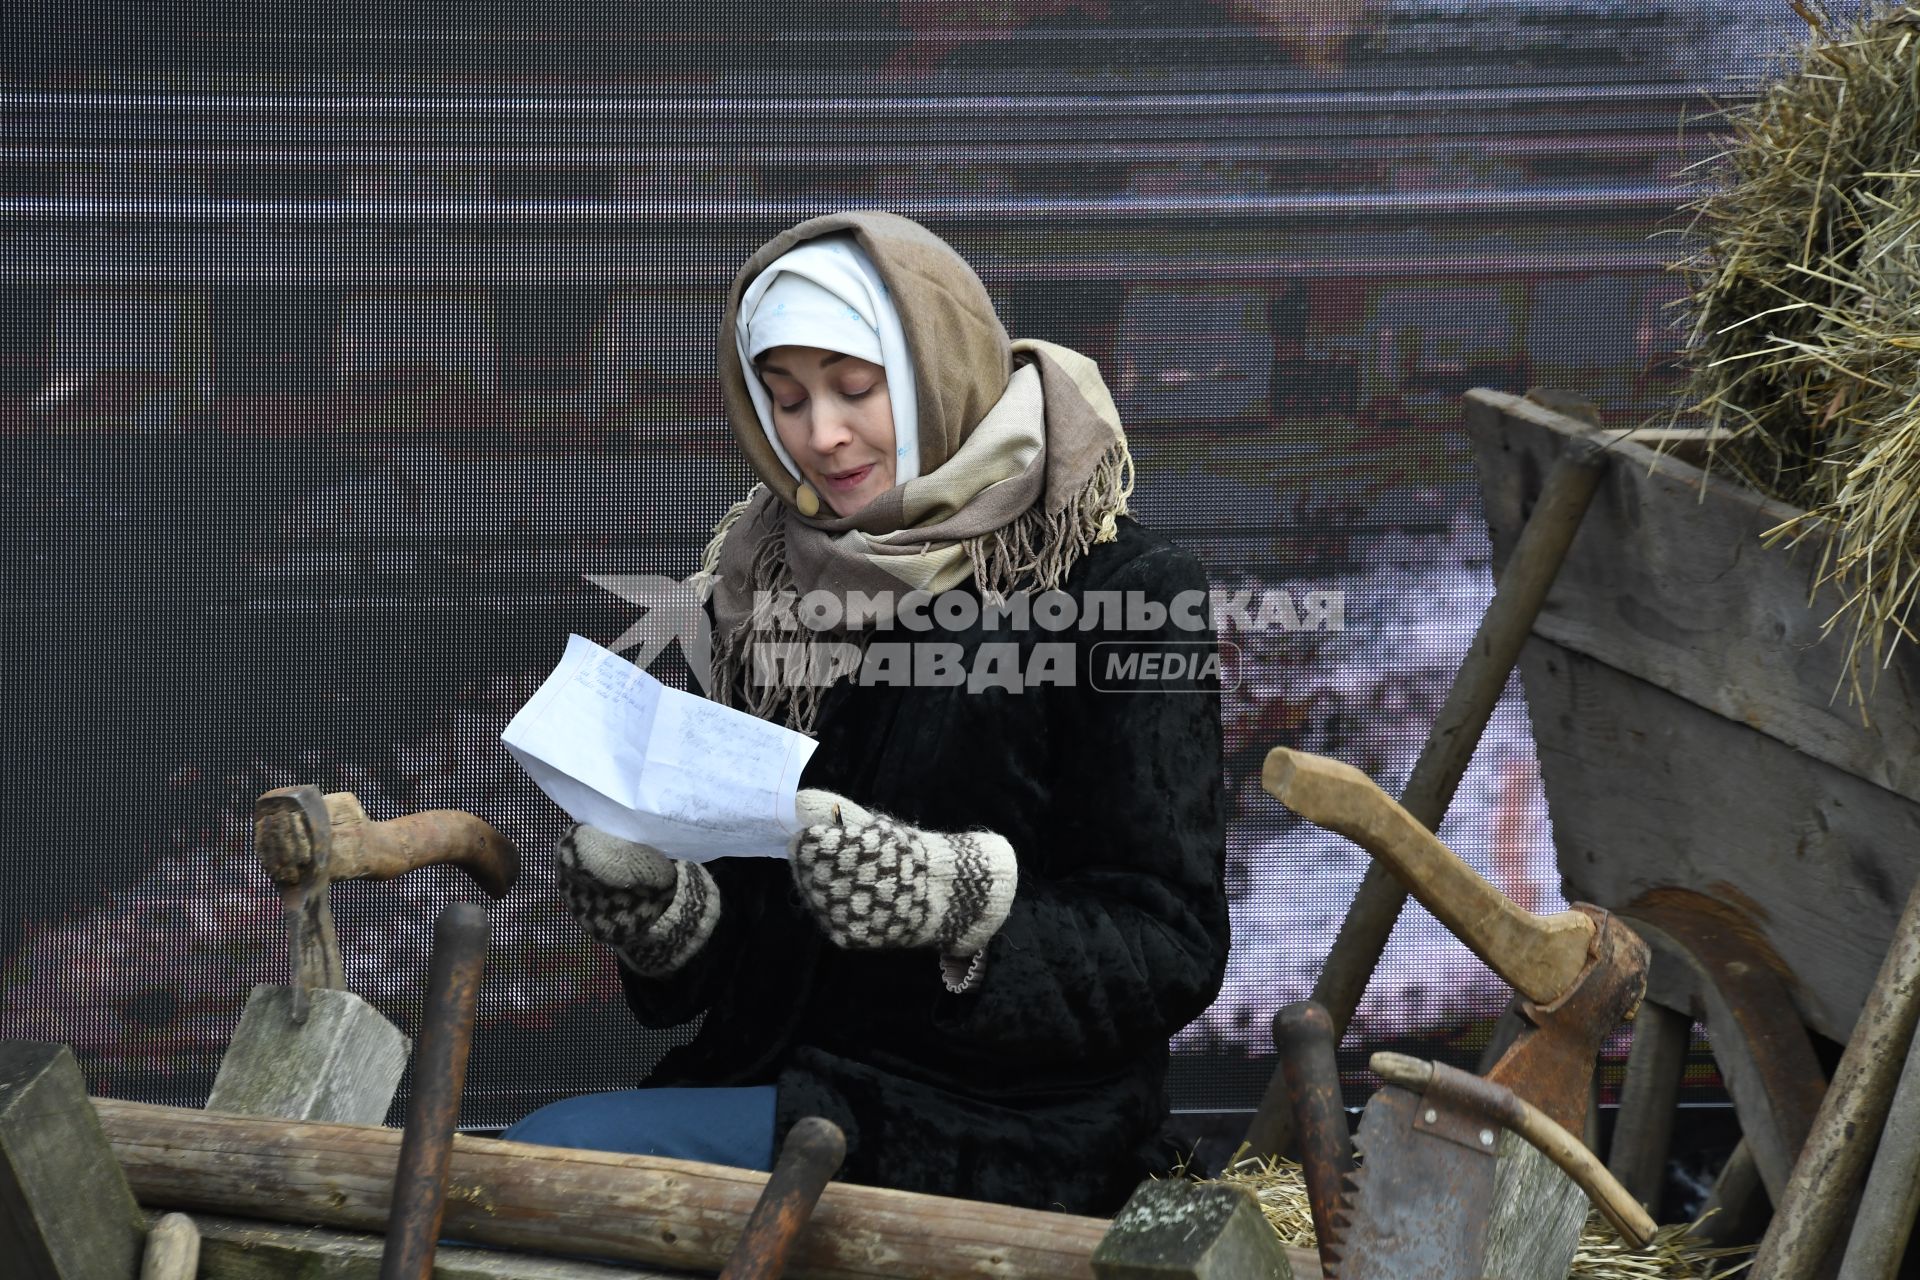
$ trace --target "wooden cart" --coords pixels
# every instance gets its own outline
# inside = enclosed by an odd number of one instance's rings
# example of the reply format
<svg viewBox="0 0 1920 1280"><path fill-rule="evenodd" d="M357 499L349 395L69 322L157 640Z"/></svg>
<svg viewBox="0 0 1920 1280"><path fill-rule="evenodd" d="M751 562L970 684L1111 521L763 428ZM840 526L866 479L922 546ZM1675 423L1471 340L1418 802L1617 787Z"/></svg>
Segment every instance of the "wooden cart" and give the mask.
<svg viewBox="0 0 1920 1280"><path fill-rule="evenodd" d="M1762 535L1798 512L1627 436L1612 443L1608 469L1523 652L1520 664L1566 896L1621 911L1656 948L1649 1009L1640 1021L1613 1165L1638 1192L1657 1188L1668 1129L1653 1113L1670 1112L1690 1021L1704 1020L1743 1126L1755 1172L1777 1202L1825 1085L1807 1030L1844 1043L1859 1016L1920 868L1920 654L1901 646L1885 670L1861 672L1865 706L1850 702L1845 636L1820 634L1839 602L1832 587L1817 588L1819 547L1766 546ZM1477 389L1466 400L1466 421L1478 464L1496 572L1503 563L1554 459L1594 427L1510 395Z"/></svg>

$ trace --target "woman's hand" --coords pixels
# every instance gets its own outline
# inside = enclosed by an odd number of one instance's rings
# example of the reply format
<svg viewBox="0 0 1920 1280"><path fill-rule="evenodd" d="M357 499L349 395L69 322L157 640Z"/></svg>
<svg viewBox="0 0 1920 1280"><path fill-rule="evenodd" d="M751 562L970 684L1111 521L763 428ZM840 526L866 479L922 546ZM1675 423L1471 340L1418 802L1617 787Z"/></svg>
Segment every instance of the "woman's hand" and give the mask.
<svg viewBox="0 0 1920 1280"><path fill-rule="evenodd" d="M557 878L564 900L589 936L613 949L632 970L646 977L662 977L680 968L705 944L720 916L718 888L702 866L672 860L651 846L619 838L590 826L576 825L556 845Z"/></svg>
<svg viewBox="0 0 1920 1280"><path fill-rule="evenodd" d="M793 872L799 891L833 942L847 949L939 947L944 957L977 956L1004 921L1013 900L1018 874L1015 852L1002 836L984 831L955 834L933 833L866 809L830 792L810 789L798 792L797 807L803 828L791 842Z"/></svg>

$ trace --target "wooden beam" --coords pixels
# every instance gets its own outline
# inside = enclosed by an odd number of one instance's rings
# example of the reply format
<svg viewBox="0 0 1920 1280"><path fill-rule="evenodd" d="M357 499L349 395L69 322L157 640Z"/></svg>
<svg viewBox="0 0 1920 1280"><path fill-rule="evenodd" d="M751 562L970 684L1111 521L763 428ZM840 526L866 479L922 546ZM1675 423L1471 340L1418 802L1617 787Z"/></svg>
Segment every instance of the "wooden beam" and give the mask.
<svg viewBox="0 0 1920 1280"><path fill-rule="evenodd" d="M1743 1138L1736 1146L1717 1175L1689 1236L1708 1247L1721 1248L1758 1242L1771 1216L1772 1209L1750 1144Z"/></svg>
<svg viewBox="0 0 1920 1280"><path fill-rule="evenodd" d="M64 1045L11 1041L0 1043L0 1271L13 1280L131 1280L139 1266L145 1229L130 1191L87 1098L84 1080L71 1052Z"/></svg>
<svg viewBox="0 0 1920 1280"><path fill-rule="evenodd" d="M1893 1280L1900 1270L1920 1207L1920 1055L1911 1045L1867 1179L1841 1271L1851 1280Z"/></svg>
<svg viewBox="0 0 1920 1280"><path fill-rule="evenodd" d="M1546 1154L1509 1129L1500 1134L1492 1198L1486 1210L1488 1217L1482 1268L1472 1274L1490 1277L1563 1277L1569 1273L1590 1208L1588 1197Z"/></svg>
<svg viewBox="0 0 1920 1280"><path fill-rule="evenodd" d="M460 1136L454 1141L444 1233L449 1237L503 1248L568 1254L686 1270L716 1270L732 1249L767 1179L766 1173L659 1158L551 1148ZM368 1231L383 1229L401 1134L384 1128L277 1121L97 1098L95 1106L135 1193L144 1205ZM790 1273L797 1280L975 1280L984 1273L1002 1280L1092 1279L1090 1256L1110 1224L1101 1219L837 1183L824 1191ZM1312 1254L1295 1250L1290 1255L1299 1276L1318 1275Z"/></svg>
<svg viewBox="0 0 1920 1280"><path fill-rule="evenodd" d="M1844 1239L1846 1222L1855 1208L1920 1019L1920 885L1908 901L1878 977L1835 1072L1784 1192L1774 1197L1776 1212L1752 1267L1755 1280L1794 1280L1819 1274L1829 1261L1837 1261L1836 1241Z"/></svg>
<svg viewBox="0 0 1920 1280"><path fill-rule="evenodd" d="M305 1227L293 1227L203 1214L194 1218L202 1236L198 1280L284 1280L288 1276L324 1277L328 1280L379 1280L384 1240L380 1235ZM686 1280L684 1273L668 1273L552 1257L442 1244L435 1255L435 1280Z"/></svg>

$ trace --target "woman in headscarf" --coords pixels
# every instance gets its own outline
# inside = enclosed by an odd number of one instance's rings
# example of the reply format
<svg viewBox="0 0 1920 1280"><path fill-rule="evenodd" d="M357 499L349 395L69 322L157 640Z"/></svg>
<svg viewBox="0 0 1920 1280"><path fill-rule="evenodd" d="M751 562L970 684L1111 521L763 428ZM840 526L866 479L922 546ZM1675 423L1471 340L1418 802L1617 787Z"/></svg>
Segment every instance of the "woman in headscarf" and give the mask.
<svg viewBox="0 0 1920 1280"><path fill-rule="evenodd" d="M705 1015L695 1039L665 1056L641 1090L556 1104L507 1136L766 1166L789 1125L809 1113L835 1120L849 1141L842 1177L862 1183L1079 1212L1112 1213L1146 1173L1166 1169L1168 1040L1218 993L1228 948L1218 690L1203 571L1194 557L1126 516L1132 466L1116 409L1092 360L1050 343L1009 340L978 277L948 245L912 221L879 212L818 217L777 237L746 262L730 293L718 360L731 427L762 483L722 520L703 560L716 636L711 697L816 736L789 864L752 857L688 865L587 827L571 831L558 849L562 891L587 932L616 951L629 1004L644 1023L665 1028Z"/></svg>

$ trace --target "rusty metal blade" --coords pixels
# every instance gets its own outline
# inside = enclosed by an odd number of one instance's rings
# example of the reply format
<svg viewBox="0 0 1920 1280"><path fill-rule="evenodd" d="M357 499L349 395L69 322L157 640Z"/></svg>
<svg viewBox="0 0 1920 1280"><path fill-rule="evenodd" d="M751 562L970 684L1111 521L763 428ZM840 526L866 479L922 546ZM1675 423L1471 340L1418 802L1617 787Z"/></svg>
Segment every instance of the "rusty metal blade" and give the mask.
<svg viewBox="0 0 1920 1280"><path fill-rule="evenodd" d="M1363 1159L1349 1179L1345 1208L1349 1220L1338 1240L1338 1255L1327 1280L1478 1280L1497 1170L1494 1156L1419 1125L1425 1103L1420 1096L1396 1086L1386 1086L1366 1106L1355 1141Z"/></svg>

